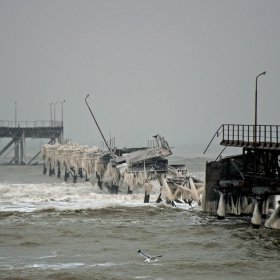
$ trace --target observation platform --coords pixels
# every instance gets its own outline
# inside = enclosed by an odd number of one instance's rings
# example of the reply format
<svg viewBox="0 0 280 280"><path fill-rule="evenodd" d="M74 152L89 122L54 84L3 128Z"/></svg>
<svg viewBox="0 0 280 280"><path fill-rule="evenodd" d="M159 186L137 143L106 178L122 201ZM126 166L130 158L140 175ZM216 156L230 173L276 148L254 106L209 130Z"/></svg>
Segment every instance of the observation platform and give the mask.
<svg viewBox="0 0 280 280"><path fill-rule="evenodd" d="M63 139L63 121L16 121L0 120L0 138L11 138L11 140L0 152L0 161L4 160L14 149L14 156L10 163L25 164L26 162L26 138L37 139L50 139L50 143L54 143L56 139ZM39 151L28 163L32 162L41 152Z"/></svg>
<svg viewBox="0 0 280 280"><path fill-rule="evenodd" d="M218 135L222 134L222 140L220 145L227 146L239 147L257 149L280 150L280 125L257 125L255 130L255 125L241 125L227 124L223 124L218 130L215 135L220 136Z"/></svg>

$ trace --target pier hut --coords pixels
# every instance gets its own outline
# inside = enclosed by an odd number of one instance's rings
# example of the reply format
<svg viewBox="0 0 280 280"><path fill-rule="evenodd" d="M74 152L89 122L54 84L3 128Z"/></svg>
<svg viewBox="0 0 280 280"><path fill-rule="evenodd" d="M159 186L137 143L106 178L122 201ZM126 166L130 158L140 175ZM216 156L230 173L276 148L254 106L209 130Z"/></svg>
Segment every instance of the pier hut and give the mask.
<svg viewBox="0 0 280 280"><path fill-rule="evenodd" d="M57 140L61 141L63 134L63 121L16 121L0 120L0 138L10 138L10 140L6 146L1 149L0 154L0 161L4 160L12 151L14 151L14 155L10 163L21 164L26 164L26 138L37 139L50 139L49 144L53 143ZM28 163L30 163L39 155L41 151L39 151Z"/></svg>
<svg viewBox="0 0 280 280"><path fill-rule="evenodd" d="M217 212L219 219L224 218L226 214L232 214L237 215L248 214L252 215L251 221L254 228L259 228L261 224L261 220L266 217L269 208L275 208L275 195L280 195L280 125L245 125L223 124L216 132L205 151L206 151L215 137L223 136L220 145L227 147L237 147L242 148L242 153L240 154L217 159L206 163L206 177L205 188L203 196L202 210L206 212ZM266 222L265 226L269 227L273 224L273 228L280 228L280 224L276 221L275 223Z"/></svg>

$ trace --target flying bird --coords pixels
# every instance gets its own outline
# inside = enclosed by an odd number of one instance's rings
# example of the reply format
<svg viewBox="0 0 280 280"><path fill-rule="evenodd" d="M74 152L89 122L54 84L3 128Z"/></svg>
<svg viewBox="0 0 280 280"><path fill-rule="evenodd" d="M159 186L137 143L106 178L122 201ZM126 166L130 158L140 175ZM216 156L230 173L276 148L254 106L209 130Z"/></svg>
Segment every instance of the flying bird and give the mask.
<svg viewBox="0 0 280 280"><path fill-rule="evenodd" d="M144 262L146 263L147 262L153 262L158 261L159 256L160 257L163 257L163 255L153 256L151 256L143 252L139 249L138 252L139 254L146 258Z"/></svg>

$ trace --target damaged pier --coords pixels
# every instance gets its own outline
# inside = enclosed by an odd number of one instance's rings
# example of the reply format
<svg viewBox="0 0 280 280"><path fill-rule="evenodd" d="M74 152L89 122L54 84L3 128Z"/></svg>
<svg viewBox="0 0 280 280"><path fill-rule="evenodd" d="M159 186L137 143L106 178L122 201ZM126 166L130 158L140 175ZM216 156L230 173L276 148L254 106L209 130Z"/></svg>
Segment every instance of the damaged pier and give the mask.
<svg viewBox="0 0 280 280"><path fill-rule="evenodd" d="M227 214L241 215L246 214L252 215L251 222L254 228L259 228L262 222L262 218L266 218L269 208L275 209L275 195L280 195L280 126L276 125L245 125L223 124L217 131L210 142L204 153L205 153L215 136L222 136L222 140L219 144L226 147L230 146L242 148L242 154L225 157L206 163L206 175L205 190L203 196L202 210L206 212L217 212L219 218L223 218ZM265 226L269 228L280 228L278 216L279 208L265 223Z"/></svg>

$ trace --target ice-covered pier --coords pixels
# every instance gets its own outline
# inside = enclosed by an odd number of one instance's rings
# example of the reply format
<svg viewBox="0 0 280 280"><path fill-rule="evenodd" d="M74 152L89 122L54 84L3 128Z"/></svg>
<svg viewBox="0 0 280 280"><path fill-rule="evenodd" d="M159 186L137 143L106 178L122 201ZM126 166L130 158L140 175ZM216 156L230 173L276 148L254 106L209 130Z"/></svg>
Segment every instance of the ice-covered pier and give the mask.
<svg viewBox="0 0 280 280"><path fill-rule="evenodd" d="M275 209L275 195L280 195L280 126L276 125L243 125L223 124L217 131L213 137L207 148L208 148L214 137L222 135L222 140L220 144L225 147L229 146L242 148L242 154L235 155L222 158L218 158L214 161L206 163L206 184L203 198L202 209L207 212L217 212L219 218L224 218L226 214L242 215L243 214L252 215L251 221L254 228L259 228L262 222L262 218L266 218L270 209ZM279 206L275 212L265 223L266 227L280 229L279 212Z"/></svg>
<svg viewBox="0 0 280 280"><path fill-rule="evenodd" d="M178 203L186 203L191 204L193 200L200 204L200 199L204 184L196 179L190 177L185 165L169 165L166 157L172 154L170 147L164 138L159 135L155 135L153 143L156 145L144 148L119 149L112 147L108 150L94 146L94 147L83 146L75 143L69 143L62 145L57 142L53 145L47 144L42 146L42 154L44 162L44 167L43 174L47 175L47 168L50 177L56 174L59 178L61 175L61 171L65 170L64 181L68 180L71 175L73 179L73 183L76 183L78 178L84 178L83 180L87 181L93 176L100 189L105 189L112 194L117 194L119 188L126 189L128 194L132 194L136 190L140 188L144 188L145 192L144 202L149 202L150 194L155 184L160 185L160 192L157 201L160 202L164 200L174 206ZM57 172L54 170L57 166Z"/></svg>

